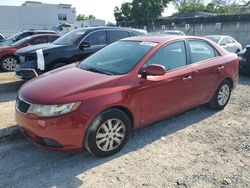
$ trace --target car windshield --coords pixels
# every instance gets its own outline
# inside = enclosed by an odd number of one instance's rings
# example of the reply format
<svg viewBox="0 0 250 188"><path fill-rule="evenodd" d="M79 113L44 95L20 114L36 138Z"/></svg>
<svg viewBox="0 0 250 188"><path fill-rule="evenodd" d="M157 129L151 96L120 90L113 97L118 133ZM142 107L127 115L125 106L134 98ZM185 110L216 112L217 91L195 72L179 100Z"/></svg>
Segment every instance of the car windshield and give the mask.
<svg viewBox="0 0 250 188"><path fill-rule="evenodd" d="M206 36L206 38L211 40L216 43L220 43L219 42L221 38L220 36Z"/></svg>
<svg viewBox="0 0 250 188"><path fill-rule="evenodd" d="M88 30L86 29L76 29L78 30L74 30L66 34L59 38L55 41L54 40L54 44L59 45L71 45L75 43L78 39L82 37L82 35Z"/></svg>
<svg viewBox="0 0 250 188"><path fill-rule="evenodd" d="M17 37L18 38L22 33L23 32L18 32L20 33L17 33L13 35L6 39L9 40L15 41Z"/></svg>
<svg viewBox="0 0 250 188"><path fill-rule="evenodd" d="M28 37L26 37L18 41L11 44L9 45L12 46L17 46L21 45L26 42L30 40L32 37L30 36Z"/></svg>
<svg viewBox="0 0 250 188"><path fill-rule="evenodd" d="M83 69L95 72L104 73L114 75L119 75L128 73L131 70L135 67L139 60L147 54L157 43L148 42L130 41L118 41L104 48L88 58L81 62L80 67Z"/></svg>

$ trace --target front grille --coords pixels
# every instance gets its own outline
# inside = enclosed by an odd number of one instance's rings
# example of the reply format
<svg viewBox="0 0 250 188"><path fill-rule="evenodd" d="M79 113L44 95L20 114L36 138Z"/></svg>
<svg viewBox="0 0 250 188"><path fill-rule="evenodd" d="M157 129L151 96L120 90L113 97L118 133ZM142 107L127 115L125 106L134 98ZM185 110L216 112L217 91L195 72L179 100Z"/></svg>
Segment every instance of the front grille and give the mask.
<svg viewBox="0 0 250 188"><path fill-rule="evenodd" d="M16 103L17 110L23 113L27 113L28 110L30 106L31 105L19 98L17 98Z"/></svg>

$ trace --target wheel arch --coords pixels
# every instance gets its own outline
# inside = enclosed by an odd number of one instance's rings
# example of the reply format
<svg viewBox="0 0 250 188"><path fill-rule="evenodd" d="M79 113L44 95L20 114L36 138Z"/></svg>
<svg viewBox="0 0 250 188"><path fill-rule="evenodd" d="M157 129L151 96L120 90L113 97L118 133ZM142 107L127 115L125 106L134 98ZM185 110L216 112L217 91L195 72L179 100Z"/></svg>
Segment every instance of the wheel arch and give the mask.
<svg viewBox="0 0 250 188"><path fill-rule="evenodd" d="M228 77L227 77L222 81L226 80L230 82L232 88L234 88L234 83L232 78Z"/></svg>
<svg viewBox="0 0 250 188"><path fill-rule="evenodd" d="M17 62L19 60L18 56L13 54L6 54L0 57L0 61L2 61L3 58L9 57L13 57L17 59Z"/></svg>

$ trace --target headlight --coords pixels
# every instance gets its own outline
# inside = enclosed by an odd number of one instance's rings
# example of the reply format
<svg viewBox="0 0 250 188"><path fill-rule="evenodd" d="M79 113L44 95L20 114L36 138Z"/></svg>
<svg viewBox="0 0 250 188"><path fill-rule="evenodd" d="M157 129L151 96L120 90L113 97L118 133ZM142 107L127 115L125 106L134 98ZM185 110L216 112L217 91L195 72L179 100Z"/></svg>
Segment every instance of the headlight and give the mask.
<svg viewBox="0 0 250 188"><path fill-rule="evenodd" d="M51 117L61 115L77 110L81 103L82 102L75 102L77 103L72 103L56 105L40 105L32 104L29 109L28 112L28 113L32 113L35 114L40 117Z"/></svg>

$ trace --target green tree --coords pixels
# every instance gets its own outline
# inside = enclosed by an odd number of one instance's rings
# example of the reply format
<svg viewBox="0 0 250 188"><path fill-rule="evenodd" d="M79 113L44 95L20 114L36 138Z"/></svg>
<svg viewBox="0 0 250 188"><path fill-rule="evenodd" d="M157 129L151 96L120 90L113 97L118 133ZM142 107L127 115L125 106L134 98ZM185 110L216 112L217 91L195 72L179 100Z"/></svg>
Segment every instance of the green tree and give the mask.
<svg viewBox="0 0 250 188"><path fill-rule="evenodd" d="M90 15L86 18L89 19L95 19L97 18L93 15Z"/></svg>
<svg viewBox="0 0 250 188"><path fill-rule="evenodd" d="M114 15L117 23L118 22L131 21L132 19L131 14L132 4L128 2L126 2L122 4L121 7L122 8L116 7L115 6L114 13Z"/></svg>
<svg viewBox="0 0 250 188"><path fill-rule="evenodd" d="M148 26L152 26L155 21L159 18L164 10L167 6L167 4L172 0L133 0L132 3L132 7L131 11L133 19L138 26L142 26L146 25Z"/></svg>
<svg viewBox="0 0 250 188"><path fill-rule="evenodd" d="M84 14L81 14L77 15L77 21L86 20L86 16Z"/></svg>
<svg viewBox="0 0 250 188"><path fill-rule="evenodd" d="M85 16L84 14L81 14L77 15L77 21L80 21L90 19L95 19L95 16L93 15Z"/></svg>

